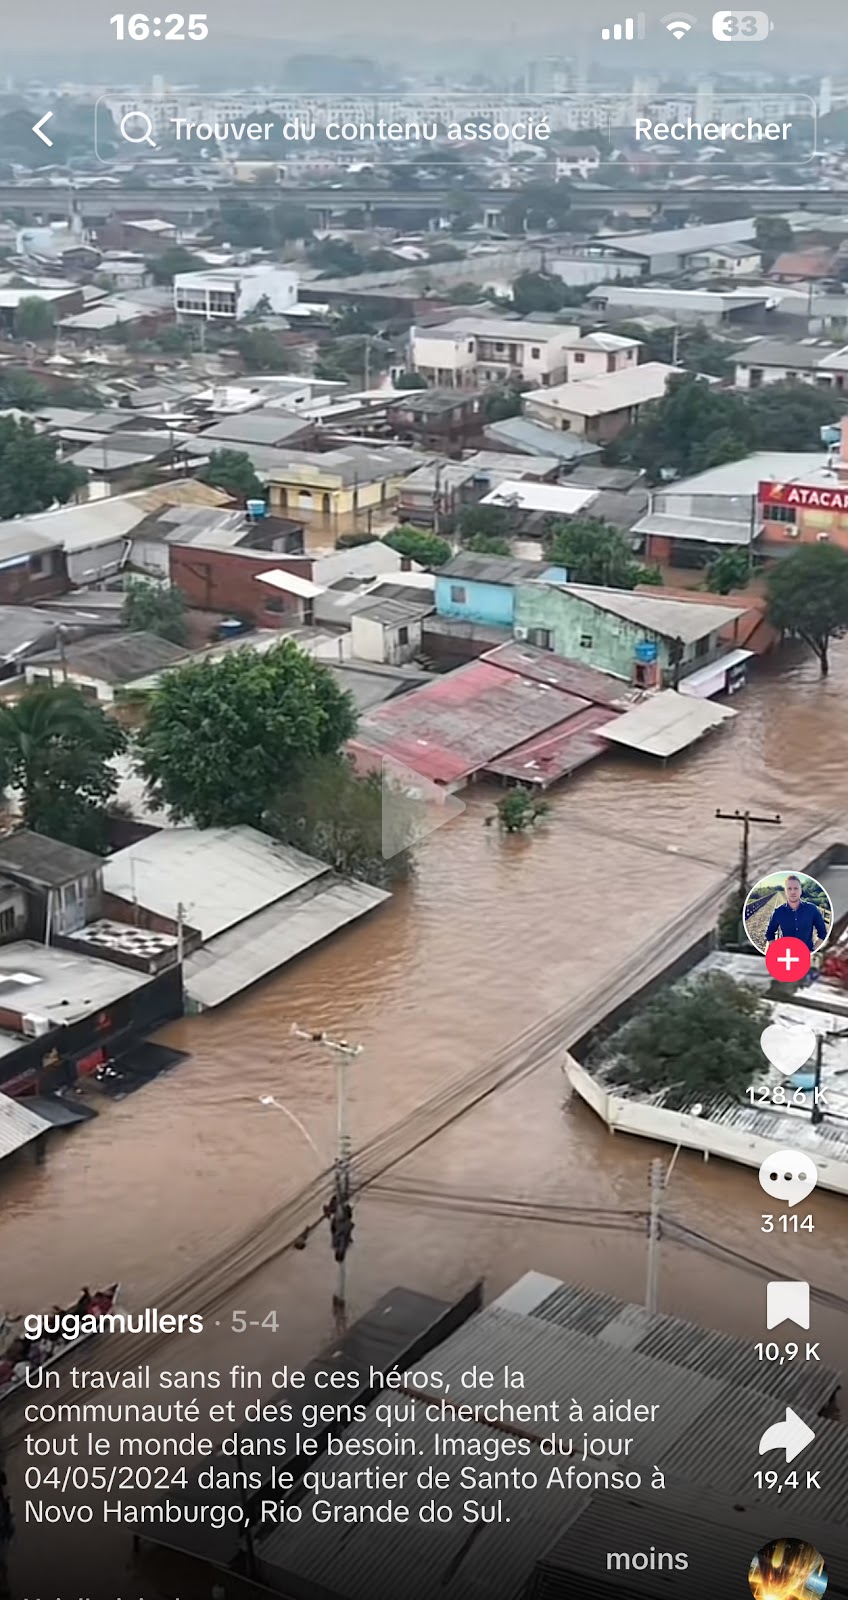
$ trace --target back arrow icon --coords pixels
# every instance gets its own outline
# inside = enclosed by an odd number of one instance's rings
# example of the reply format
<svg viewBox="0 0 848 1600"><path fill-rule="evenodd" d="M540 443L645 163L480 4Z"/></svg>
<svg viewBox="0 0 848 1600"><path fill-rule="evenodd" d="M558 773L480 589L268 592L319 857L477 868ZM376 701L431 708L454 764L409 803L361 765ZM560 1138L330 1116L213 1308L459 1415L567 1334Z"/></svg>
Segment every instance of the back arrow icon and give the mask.
<svg viewBox="0 0 848 1600"><path fill-rule="evenodd" d="M54 142L42 131L45 123L53 116L52 111L48 111L33 127L32 130L40 140L51 148Z"/></svg>

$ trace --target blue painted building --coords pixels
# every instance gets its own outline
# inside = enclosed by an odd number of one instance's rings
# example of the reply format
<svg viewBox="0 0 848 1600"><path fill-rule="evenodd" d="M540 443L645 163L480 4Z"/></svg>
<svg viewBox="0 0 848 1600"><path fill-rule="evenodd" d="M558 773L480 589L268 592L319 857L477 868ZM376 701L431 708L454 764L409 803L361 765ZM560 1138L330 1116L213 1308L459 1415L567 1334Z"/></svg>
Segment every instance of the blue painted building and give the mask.
<svg viewBox="0 0 848 1600"><path fill-rule="evenodd" d="M568 582L565 568L542 561L523 560L510 557L460 552L436 573L435 598L436 613L439 617L513 630L516 588L536 578L555 583Z"/></svg>

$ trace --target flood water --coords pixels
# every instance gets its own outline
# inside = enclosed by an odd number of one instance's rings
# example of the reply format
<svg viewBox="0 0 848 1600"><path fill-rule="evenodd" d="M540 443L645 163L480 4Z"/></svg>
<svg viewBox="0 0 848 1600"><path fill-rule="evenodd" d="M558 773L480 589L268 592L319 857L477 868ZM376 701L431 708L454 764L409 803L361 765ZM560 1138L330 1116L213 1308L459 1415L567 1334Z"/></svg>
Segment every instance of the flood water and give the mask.
<svg viewBox="0 0 848 1600"><path fill-rule="evenodd" d="M292 1359L307 1358L329 1334L333 1263L323 1231L303 1253L286 1252L298 1210L285 1203L312 1184L333 1159L334 1058L291 1037L292 1022L360 1041L365 1049L350 1069L353 1144L371 1150L364 1171L376 1180L358 1207L356 1243L350 1257L350 1306L354 1316L396 1282L446 1294L483 1275L493 1293L531 1267L636 1299L644 1290L644 1242L623 1219L600 1226L599 1210L644 1211L652 1145L609 1135L583 1106L566 1106L555 1031L539 1030L542 1019L562 1012L561 1044L580 1036L586 997L614 987L646 948L693 906L693 933L713 921L740 846L736 825L715 819L715 808L781 812L784 827L753 830L752 864L791 867L780 842L848 809L848 646L841 646L825 682L803 651L755 668L754 683L733 701L737 719L667 769L622 755L602 760L551 795L551 815L532 838L503 839L483 822L497 795L480 789L465 795L469 809L421 849L417 877L371 918L224 1009L169 1026L161 1039L192 1054L189 1061L69 1136L54 1138L43 1167L25 1162L0 1178L0 1304L12 1313L72 1299L81 1285L121 1279L128 1304L277 1306L287 1320ZM662 1307L740 1333L762 1335L764 1289L743 1258L838 1293L844 1286L848 1244L840 1198L815 1197L816 1233L777 1241L759 1233L761 1196L753 1171L682 1155L668 1197L668 1211L706 1236L703 1248L665 1247ZM507 1081L465 1113L456 1087L495 1058ZM839 1362L847 1325L839 1310L821 1311L824 1359ZM302 1121L322 1158L284 1114L259 1102L273 1093ZM315 1221L327 1184L317 1184L299 1222ZM846 836L847 817L823 836Z"/></svg>

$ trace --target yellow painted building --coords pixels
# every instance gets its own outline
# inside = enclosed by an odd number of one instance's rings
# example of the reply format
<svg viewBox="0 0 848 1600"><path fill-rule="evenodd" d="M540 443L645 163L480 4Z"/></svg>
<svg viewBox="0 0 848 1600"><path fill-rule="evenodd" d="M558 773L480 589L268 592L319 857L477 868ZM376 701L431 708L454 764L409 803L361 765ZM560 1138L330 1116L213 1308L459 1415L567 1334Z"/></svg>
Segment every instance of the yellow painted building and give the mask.
<svg viewBox="0 0 848 1600"><path fill-rule="evenodd" d="M293 452L284 468L275 468L266 476L271 514L303 522L311 530L334 538L345 533L368 529L372 520L390 512L396 503L401 485L410 472L422 464L422 456L397 445L375 451L359 447L323 453Z"/></svg>

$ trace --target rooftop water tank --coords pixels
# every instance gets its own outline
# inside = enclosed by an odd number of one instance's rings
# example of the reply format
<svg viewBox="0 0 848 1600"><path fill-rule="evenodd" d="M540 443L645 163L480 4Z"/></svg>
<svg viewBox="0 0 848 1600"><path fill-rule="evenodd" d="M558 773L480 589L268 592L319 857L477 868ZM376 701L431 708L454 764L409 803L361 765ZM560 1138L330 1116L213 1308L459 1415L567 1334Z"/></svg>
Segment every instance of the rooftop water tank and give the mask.
<svg viewBox="0 0 848 1600"><path fill-rule="evenodd" d="M635 648L635 654L636 660L642 663L652 663L657 660L658 650L657 642L651 641L640 641Z"/></svg>
<svg viewBox="0 0 848 1600"><path fill-rule="evenodd" d="M259 499L248 499L246 503L246 508L248 516L251 520L258 520L264 518L267 514L266 501Z"/></svg>

